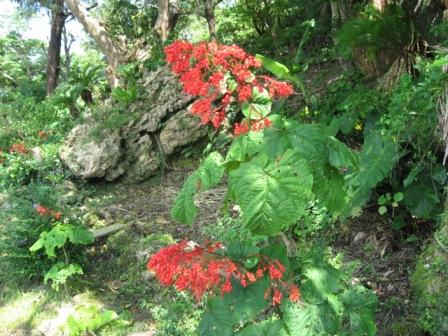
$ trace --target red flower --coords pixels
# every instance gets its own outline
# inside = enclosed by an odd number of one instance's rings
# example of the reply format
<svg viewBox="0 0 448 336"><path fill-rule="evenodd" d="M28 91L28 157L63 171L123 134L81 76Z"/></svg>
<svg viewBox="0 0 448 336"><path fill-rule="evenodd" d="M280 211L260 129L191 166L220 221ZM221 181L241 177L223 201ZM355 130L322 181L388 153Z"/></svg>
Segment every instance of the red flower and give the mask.
<svg viewBox="0 0 448 336"><path fill-rule="evenodd" d="M268 90L271 97L276 98L284 98L289 96L293 94L293 89L291 85L287 83L275 80L271 78L267 77L264 78L268 81L267 82Z"/></svg>
<svg viewBox="0 0 448 336"><path fill-rule="evenodd" d="M273 306L275 306L281 303L281 301L283 297L282 293L279 290L275 289L274 292L274 294L272 298L272 302Z"/></svg>
<svg viewBox="0 0 448 336"><path fill-rule="evenodd" d="M245 86L241 86L239 89L238 97L240 102L244 102L250 99L252 95L252 86L248 85L243 85Z"/></svg>
<svg viewBox="0 0 448 336"><path fill-rule="evenodd" d="M265 86L272 98L286 97L292 94L293 90L290 84L278 81L266 76L254 76L254 69L261 67L261 62L254 57L248 54L241 48L235 45L227 46L214 43L199 43L195 45L185 41L177 41L165 48L167 62L171 65L172 71L180 77L184 92L200 98L198 103L194 103L191 110L193 114L200 116L203 123L211 123L215 128L219 128L226 118L226 114L234 109L227 108L233 102L243 103L251 99L253 88L257 88L261 93ZM234 135L247 133L250 129L259 130L269 126L267 121L262 119L249 122L246 126L234 124ZM221 106L214 106L213 102L218 101L221 99Z"/></svg>
<svg viewBox="0 0 448 336"><path fill-rule="evenodd" d="M292 302L297 302L299 300L300 296L300 292L297 286L293 285L290 288L290 293L289 297Z"/></svg>
<svg viewBox="0 0 448 336"><path fill-rule="evenodd" d="M201 118L201 122L205 124L209 122L211 117L212 111L211 112L212 106L212 101L209 97L204 99L197 100L192 104L191 109L192 114L197 115Z"/></svg>
<svg viewBox="0 0 448 336"><path fill-rule="evenodd" d="M219 293L223 295L233 290L232 279L237 281L244 287L249 286L264 276L265 271L273 269L281 273L281 277L270 277L271 284L266 291L265 298L269 299L270 293L273 292L272 304L277 305L283 298L282 292L289 296L292 301L297 301L299 296L298 288L294 285L290 285L282 280L285 268L278 260L261 256L255 275L216 250L224 249L220 243L210 244L203 247L188 241L181 242L162 249L150 258L147 265L148 269L155 271L157 278L163 286L173 286L180 291L190 290L198 302L207 291L212 294Z"/></svg>
<svg viewBox="0 0 448 336"><path fill-rule="evenodd" d="M215 113L212 119L212 123L213 125L216 129L220 127L220 126L223 122L225 118L225 114L224 110L220 110Z"/></svg>
<svg viewBox="0 0 448 336"><path fill-rule="evenodd" d="M30 151L24 145L20 143L12 144L9 150L10 154L17 153L22 154L26 154Z"/></svg>
<svg viewBox="0 0 448 336"><path fill-rule="evenodd" d="M198 301L200 300L206 291L215 291L220 289L222 294L226 293L232 290L230 279L232 274L236 272L238 267L234 262L227 258L223 257L218 258L212 254L216 249L215 245L211 245L205 248L197 246L191 249L187 240L183 242L169 246L161 250L150 258L148 262L148 269L154 270L160 282L164 285L174 285L179 291L190 290Z"/></svg>
<svg viewBox="0 0 448 336"><path fill-rule="evenodd" d="M270 278L274 280L275 279L281 279L283 276L284 271L285 273L285 269L284 267L280 262L276 260L276 261L268 266L269 274Z"/></svg>
<svg viewBox="0 0 448 336"><path fill-rule="evenodd" d="M51 213L51 209L45 207L39 204L35 207L36 212L41 216L47 216Z"/></svg>
<svg viewBox="0 0 448 336"><path fill-rule="evenodd" d="M248 272L247 271L246 276L250 283L252 283L256 282L256 278L255 275L250 272Z"/></svg>
<svg viewBox="0 0 448 336"><path fill-rule="evenodd" d="M48 137L46 133L47 132L41 131L40 130L37 134L39 138L43 139L47 139Z"/></svg>
<svg viewBox="0 0 448 336"><path fill-rule="evenodd" d="M61 219L62 215L62 213L60 212L55 212L53 215L53 217L57 220Z"/></svg>
<svg viewBox="0 0 448 336"><path fill-rule="evenodd" d="M248 123L244 123L238 124L240 123L235 123L233 132L234 136L237 136L248 133L249 131L250 130L248 125L246 124Z"/></svg>

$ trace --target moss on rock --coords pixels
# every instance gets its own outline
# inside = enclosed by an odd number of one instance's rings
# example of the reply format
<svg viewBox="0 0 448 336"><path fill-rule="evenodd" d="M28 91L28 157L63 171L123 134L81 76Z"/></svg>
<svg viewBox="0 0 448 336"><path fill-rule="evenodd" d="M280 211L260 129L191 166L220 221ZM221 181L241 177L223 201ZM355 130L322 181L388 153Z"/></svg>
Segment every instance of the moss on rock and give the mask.
<svg viewBox="0 0 448 336"><path fill-rule="evenodd" d="M448 335L448 251L446 242L448 242L448 221L445 220L442 229L436 232L434 241L430 243L419 257L417 261L416 269L411 278L411 282L414 293L417 314L420 326L425 331L436 336Z"/></svg>

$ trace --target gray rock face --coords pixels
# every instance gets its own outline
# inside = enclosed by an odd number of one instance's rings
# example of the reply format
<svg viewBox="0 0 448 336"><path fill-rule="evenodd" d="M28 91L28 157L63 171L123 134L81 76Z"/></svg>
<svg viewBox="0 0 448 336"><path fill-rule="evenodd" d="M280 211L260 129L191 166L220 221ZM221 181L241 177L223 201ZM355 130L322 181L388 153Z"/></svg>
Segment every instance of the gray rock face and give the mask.
<svg viewBox="0 0 448 336"><path fill-rule="evenodd" d="M160 133L160 141L165 153L170 154L174 153L177 149L189 144L195 142L206 134L206 130L204 126L200 124L197 117L193 116L187 108L174 115L169 119Z"/></svg>
<svg viewBox="0 0 448 336"><path fill-rule="evenodd" d="M60 155L63 162L76 177L84 179L101 178L112 181L124 175L128 180L136 182L141 181L155 174L161 164L160 148L163 148L164 154L169 155L186 145L194 143L207 132L198 119L189 112L188 108L193 99L182 92L182 88L177 79L166 66L155 71L145 73L140 83L145 89L144 97L130 106L128 111L138 116L127 125L119 129L104 129L100 135L92 136L98 125L91 120L74 128L70 133L61 149Z"/></svg>
<svg viewBox="0 0 448 336"><path fill-rule="evenodd" d="M65 143L62 147L60 152L60 156L62 160L72 172L76 176L84 179L99 178L105 178L109 180L113 180L115 174L110 173L117 166L122 155L122 151L120 143L121 139L119 131L105 130L99 139L92 135L93 131L93 126L88 124L83 124L75 127L70 133Z"/></svg>

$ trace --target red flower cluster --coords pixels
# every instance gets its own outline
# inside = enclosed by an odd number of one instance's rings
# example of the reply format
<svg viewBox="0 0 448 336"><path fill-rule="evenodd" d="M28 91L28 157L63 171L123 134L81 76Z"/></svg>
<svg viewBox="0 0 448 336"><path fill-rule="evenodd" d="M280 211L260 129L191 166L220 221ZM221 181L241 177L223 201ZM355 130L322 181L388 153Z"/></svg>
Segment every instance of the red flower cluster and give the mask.
<svg viewBox="0 0 448 336"><path fill-rule="evenodd" d="M260 260L256 271L250 272L240 265L216 251L223 248L220 243L211 244L205 247L186 241L171 245L162 249L150 258L147 265L148 269L155 271L158 280L165 286L174 285L178 291L190 290L198 302L206 292L213 293L219 292L223 295L232 291L232 279L237 280L244 288L267 275L272 284L265 293L265 298L269 299L271 292L273 293L272 301L273 305L280 303L283 296L282 292L288 292L290 300L297 302L299 298L299 289L294 285L288 284L282 281L285 268L278 260L260 256Z"/></svg>
<svg viewBox="0 0 448 336"><path fill-rule="evenodd" d="M43 139L47 139L48 137L47 133L46 132L41 130L41 132L40 130L37 134L39 138Z"/></svg>
<svg viewBox="0 0 448 336"><path fill-rule="evenodd" d="M184 92L201 98L194 102L190 111L201 118L202 124L211 123L215 128L219 128L225 120L231 104L235 102L242 103L250 101L254 88L262 92L266 89L272 99L290 96L294 91L290 84L278 81L266 76L255 76L252 70L261 67L261 62L254 57L248 54L240 47L233 45L229 46L203 42L195 45L185 41L178 40L165 48L166 60L171 65L172 71L180 77ZM261 116L251 116L251 120L247 119L248 127L241 127L244 122L234 125L234 135L246 133L251 129L258 130L269 125L267 117ZM255 128L251 127L252 122L258 124Z"/></svg>
<svg viewBox="0 0 448 336"><path fill-rule="evenodd" d="M57 212L49 208L47 208L39 204L35 206L35 209L38 214L43 217L52 217L57 220L60 220L62 216L62 214L61 212Z"/></svg>
<svg viewBox="0 0 448 336"><path fill-rule="evenodd" d="M10 154L16 153L21 154L26 154L30 151L24 145L20 143L16 143L16 144L11 145L9 149Z"/></svg>
<svg viewBox="0 0 448 336"><path fill-rule="evenodd" d="M242 121L244 122L240 123L235 123L234 126L234 135L236 136L247 133L251 130L256 131L258 131L266 127L271 127L272 123L269 119L265 118L267 119L257 120L253 120L247 119Z"/></svg>

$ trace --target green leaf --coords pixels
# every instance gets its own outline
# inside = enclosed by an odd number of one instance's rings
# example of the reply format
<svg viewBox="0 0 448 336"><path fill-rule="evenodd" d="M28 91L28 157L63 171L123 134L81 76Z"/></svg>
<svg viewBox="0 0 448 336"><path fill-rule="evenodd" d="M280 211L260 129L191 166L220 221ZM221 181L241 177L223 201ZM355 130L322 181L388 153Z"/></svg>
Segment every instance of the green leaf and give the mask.
<svg viewBox="0 0 448 336"><path fill-rule="evenodd" d="M85 228L81 226L77 226L70 224L66 224L58 223L49 231L45 231L41 233L40 237L29 249L32 253L44 247L47 255L51 257L55 257L55 249L63 247L68 239L71 242L75 244L88 244L93 243L94 239L92 233Z"/></svg>
<svg viewBox="0 0 448 336"><path fill-rule="evenodd" d="M265 157L260 155L249 162L241 164L237 170L231 172L229 185L236 198L236 202L240 205L244 222L253 233L263 235L274 235L291 225L301 217L305 212L307 205L311 198L311 191L313 179L305 161L293 151L289 151L275 161L269 160Z"/></svg>
<svg viewBox="0 0 448 336"><path fill-rule="evenodd" d="M51 257L56 257L55 252L55 248L60 248L65 245L67 238L66 232L62 229L61 224L57 224L53 229L48 232L46 231L42 232L38 241L37 241L29 248L31 252L37 251L39 249L43 247L47 255Z"/></svg>
<svg viewBox="0 0 448 336"><path fill-rule="evenodd" d="M190 175L179 193L176 197L174 204L171 210L171 214L173 218L185 224L192 225L192 224L197 212L196 206L194 204L194 197L196 193L200 188L198 186L198 177L196 172Z"/></svg>
<svg viewBox="0 0 448 336"><path fill-rule="evenodd" d="M213 152L204 160L202 164L193 174L189 176L182 189L176 198L171 213L172 217L185 224L191 225L193 222L197 211L194 202L194 197L197 192L201 192L216 186L220 181L224 173L224 162L222 157L218 152Z"/></svg>
<svg viewBox="0 0 448 336"><path fill-rule="evenodd" d="M397 217L396 217L392 223L392 226L391 224L392 229L397 231L402 229L402 228L406 226L406 223L403 217L401 216Z"/></svg>
<svg viewBox="0 0 448 336"><path fill-rule="evenodd" d="M243 287L238 281L232 281L233 290L229 293L225 295L223 299L225 304L231 309L234 323L238 323L252 320L268 305L268 301L264 298L264 294L268 287L268 281L266 276L262 279L260 279L253 284L249 284L247 287Z"/></svg>
<svg viewBox="0 0 448 336"><path fill-rule="evenodd" d="M268 57L259 54L255 54L255 58L262 62L262 66L267 70L274 74L276 76L281 79L291 80L292 75L290 74L290 70L284 65Z"/></svg>
<svg viewBox="0 0 448 336"><path fill-rule="evenodd" d="M261 146L262 141L263 137L263 132L254 132L250 131L247 135L237 137L232 143L227 153L226 158L226 162L237 161L243 162L258 152Z"/></svg>
<svg viewBox="0 0 448 336"><path fill-rule="evenodd" d="M239 242L231 242L226 245L226 254L232 259L236 261L244 260L245 259L259 254L260 251L258 247L254 245L250 245Z"/></svg>
<svg viewBox="0 0 448 336"><path fill-rule="evenodd" d="M377 296L372 291L368 290L362 286L355 286L346 290L341 296L341 298L345 308L345 314L348 318L349 331L347 335L356 336L372 336L376 335L375 316L375 312L378 302Z"/></svg>
<svg viewBox="0 0 448 336"><path fill-rule="evenodd" d="M380 206L378 209L378 213L381 215L383 215L387 213L387 207L385 206Z"/></svg>
<svg viewBox="0 0 448 336"><path fill-rule="evenodd" d="M234 335L236 336L288 336L284 326L283 322L279 320L270 320L272 321L266 320L268 321L263 321L259 323L253 324L246 327L239 332Z"/></svg>
<svg viewBox="0 0 448 336"><path fill-rule="evenodd" d="M269 115L271 111L272 103L270 96L267 90L265 89L261 92L258 91L258 88L254 87L252 93L252 97L250 101L243 103L242 107L242 111L243 115L247 118L256 120L260 119Z"/></svg>
<svg viewBox="0 0 448 336"><path fill-rule="evenodd" d="M294 149L305 159L310 166L322 166L328 162L328 139L326 135L331 131L329 128L317 125L305 124L301 124L295 121L288 120L284 120L273 128L265 129L265 135L263 139L263 151L274 158L284 154L288 150Z"/></svg>
<svg viewBox="0 0 448 336"><path fill-rule="evenodd" d="M45 285L50 279L52 282L52 287L57 290L59 289L59 286L66 283L67 279L77 274L83 274L82 267L77 264L66 264L62 262L53 265L51 269L45 274L44 279Z"/></svg>
<svg viewBox="0 0 448 336"><path fill-rule="evenodd" d="M358 168L359 163L358 158L353 151L340 141L333 137L329 137L329 160L330 164L336 168L341 169L341 168L348 169L350 168L350 172L351 172Z"/></svg>
<svg viewBox="0 0 448 336"><path fill-rule="evenodd" d="M385 205L387 202L387 200L385 196L383 195L381 195L378 199L378 205Z"/></svg>
<svg viewBox="0 0 448 336"><path fill-rule="evenodd" d="M447 173L446 168L442 165L440 164L438 164L434 166L431 173L432 173L432 179L441 185L444 185L447 179Z"/></svg>
<svg viewBox="0 0 448 336"><path fill-rule="evenodd" d="M207 303L205 314L202 320L200 321L198 329L200 336L233 336L233 327L235 323L233 319L232 313L229 308L220 297L214 297L209 299Z"/></svg>
<svg viewBox="0 0 448 336"><path fill-rule="evenodd" d="M347 203L347 194L345 188L345 182L343 176L340 175L336 169L327 164L325 164L321 169L315 166L314 177L314 186L313 190L315 194L325 207L329 211L335 216L338 216L345 207Z"/></svg>
<svg viewBox="0 0 448 336"><path fill-rule="evenodd" d="M398 192L394 194L393 198L395 202L399 202L403 200L404 196L405 195L401 192Z"/></svg>
<svg viewBox="0 0 448 336"><path fill-rule="evenodd" d="M414 216L421 218L431 219L441 213L442 207L440 199L437 191L431 182L431 179L427 177L412 184L403 191L404 197L403 203L410 212Z"/></svg>
<svg viewBox="0 0 448 336"><path fill-rule="evenodd" d="M94 237L92 233L84 227L71 225L71 226L66 229L68 239L74 244L83 244L85 245L90 244L94 242Z"/></svg>
<svg viewBox="0 0 448 336"><path fill-rule="evenodd" d="M408 176L404 179L403 184L404 187L406 188L410 186L413 183L420 172L421 171L421 167L417 166L415 168L414 166Z"/></svg>
<svg viewBox="0 0 448 336"><path fill-rule="evenodd" d="M289 301L285 301L282 305L281 308L283 315L283 320L288 330L290 335L311 336L323 336L336 335L340 324L338 317L334 313L327 304L320 304L318 305L306 303L300 304L294 304Z"/></svg>
<svg viewBox="0 0 448 336"><path fill-rule="evenodd" d="M43 232L40 234L40 238L28 249L32 252L38 251L40 249L44 247L45 237L47 233L48 232Z"/></svg>
<svg viewBox="0 0 448 336"><path fill-rule="evenodd" d="M333 294L336 293L344 288L344 282L348 277L347 275L329 264L325 262L311 262L306 264L303 270L303 275L308 279L305 283L306 287L310 289L313 295L313 299L317 303L328 301L328 302L333 301ZM334 309L339 309L336 304ZM338 315L341 312L337 311Z"/></svg>
<svg viewBox="0 0 448 336"><path fill-rule="evenodd" d="M365 143L359 155L359 159L360 165L359 170L349 177L349 185L356 186L362 189L369 189L373 188L387 176L395 165L398 156L397 153L397 147L395 143L383 139L379 133L370 133L368 137L366 138Z"/></svg>

